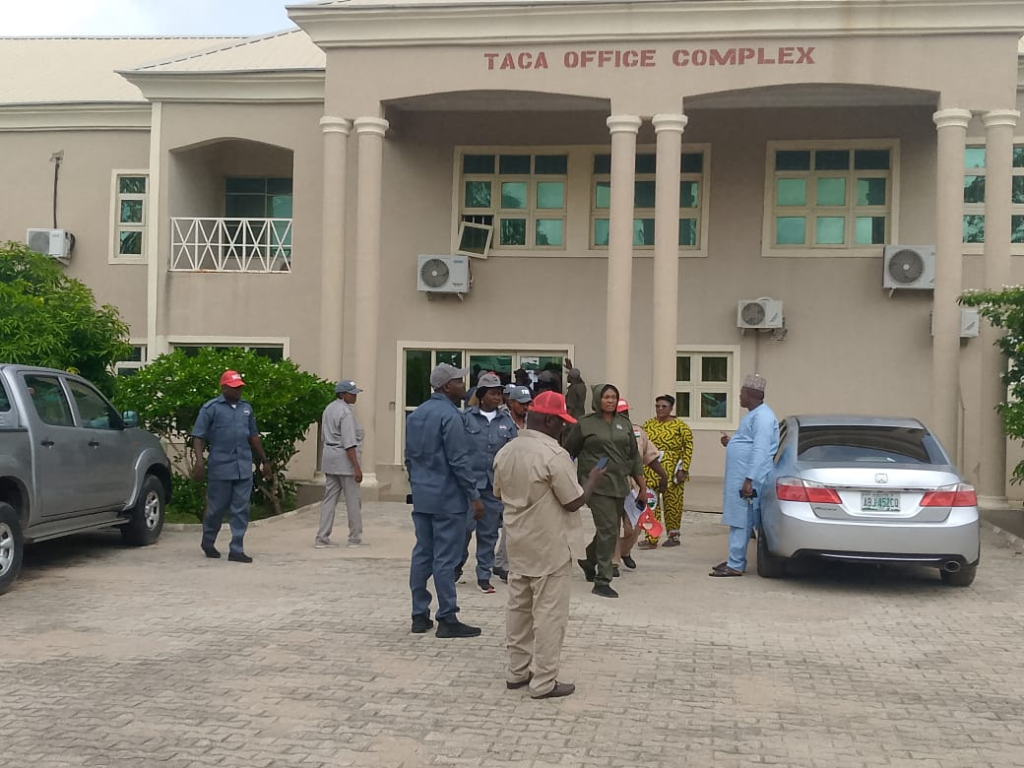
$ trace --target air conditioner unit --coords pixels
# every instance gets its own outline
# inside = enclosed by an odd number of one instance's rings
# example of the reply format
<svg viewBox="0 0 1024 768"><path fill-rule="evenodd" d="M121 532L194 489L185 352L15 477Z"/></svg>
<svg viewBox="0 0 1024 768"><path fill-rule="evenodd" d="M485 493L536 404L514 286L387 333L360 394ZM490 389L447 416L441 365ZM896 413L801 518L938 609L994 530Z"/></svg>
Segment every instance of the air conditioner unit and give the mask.
<svg viewBox="0 0 1024 768"><path fill-rule="evenodd" d="M883 287L890 289L905 289L928 290L934 289L935 269L935 246L905 245L891 245L884 248L884 256Z"/></svg>
<svg viewBox="0 0 1024 768"><path fill-rule="evenodd" d="M417 286L419 291L438 293L449 293L464 294L469 292L470 286L469 261L468 257L459 256L421 255L418 257Z"/></svg>
<svg viewBox="0 0 1024 768"><path fill-rule="evenodd" d="M959 336L961 339L970 338L977 338L980 333L980 328L981 322L979 310L968 308L961 308L960 315L960 332ZM932 328L932 334L934 337L934 312L930 313Z"/></svg>
<svg viewBox="0 0 1024 768"><path fill-rule="evenodd" d="M62 229L29 228L26 235L26 243L30 250L67 262L70 257L74 242L74 236Z"/></svg>
<svg viewBox="0 0 1024 768"><path fill-rule="evenodd" d="M769 298L762 297L754 300L742 300L738 302L737 313L737 327L741 329L774 329L783 327L783 302Z"/></svg>

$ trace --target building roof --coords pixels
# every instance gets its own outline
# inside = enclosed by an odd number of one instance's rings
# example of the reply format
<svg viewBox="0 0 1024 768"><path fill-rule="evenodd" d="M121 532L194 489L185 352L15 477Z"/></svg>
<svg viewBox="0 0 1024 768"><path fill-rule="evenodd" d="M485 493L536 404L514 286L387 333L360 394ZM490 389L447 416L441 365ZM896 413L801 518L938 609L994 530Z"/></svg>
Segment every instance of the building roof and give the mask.
<svg viewBox="0 0 1024 768"><path fill-rule="evenodd" d="M136 72L144 73L177 72L242 72L304 70L323 70L326 66L326 55L301 29L292 29L260 36L224 41L215 46L201 50L195 50L131 68Z"/></svg>
<svg viewBox="0 0 1024 768"><path fill-rule="evenodd" d="M245 38L233 37L21 37L17 38L0 38L0 105L80 103L128 103L145 101L139 89L118 74L117 70L131 68L156 57L177 57L187 52L240 41Z"/></svg>

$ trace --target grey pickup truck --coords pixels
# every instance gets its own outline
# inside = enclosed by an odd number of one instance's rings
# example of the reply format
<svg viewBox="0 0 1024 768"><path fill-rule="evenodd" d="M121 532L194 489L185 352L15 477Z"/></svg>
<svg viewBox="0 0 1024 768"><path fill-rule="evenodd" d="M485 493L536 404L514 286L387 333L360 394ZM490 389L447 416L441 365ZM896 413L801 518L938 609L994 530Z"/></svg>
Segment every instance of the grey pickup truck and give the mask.
<svg viewBox="0 0 1024 768"><path fill-rule="evenodd" d="M125 542L139 547L154 543L162 531L165 507L171 496L170 463L157 437L137 427L138 419L134 412L119 413L88 381L69 373L45 368L0 364L0 595L7 590L19 575L25 544L95 529L119 527Z"/></svg>

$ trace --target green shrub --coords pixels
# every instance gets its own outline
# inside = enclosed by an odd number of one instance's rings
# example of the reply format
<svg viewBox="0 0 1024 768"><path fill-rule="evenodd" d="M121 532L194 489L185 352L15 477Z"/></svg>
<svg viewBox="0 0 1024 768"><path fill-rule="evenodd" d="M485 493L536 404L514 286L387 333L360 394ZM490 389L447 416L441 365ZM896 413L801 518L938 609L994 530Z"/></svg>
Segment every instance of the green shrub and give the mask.
<svg viewBox="0 0 1024 768"><path fill-rule="evenodd" d="M247 383L242 396L252 404L264 447L275 472L269 480L257 473L256 485L259 497L275 514L279 514L294 496L294 484L285 480L284 471L312 424L317 422L324 408L334 396L332 384L300 369L290 360L275 361L245 350L204 348L191 356L180 350L158 357L132 376L119 379L114 401L120 409L138 411L141 426L165 440L176 474L184 477L176 481L175 494L181 486L182 500L173 499L177 509L197 509L200 517L205 503L205 483L201 489L189 486L194 459L191 449L190 434L202 405L219 394L219 379L226 369L238 370Z"/></svg>

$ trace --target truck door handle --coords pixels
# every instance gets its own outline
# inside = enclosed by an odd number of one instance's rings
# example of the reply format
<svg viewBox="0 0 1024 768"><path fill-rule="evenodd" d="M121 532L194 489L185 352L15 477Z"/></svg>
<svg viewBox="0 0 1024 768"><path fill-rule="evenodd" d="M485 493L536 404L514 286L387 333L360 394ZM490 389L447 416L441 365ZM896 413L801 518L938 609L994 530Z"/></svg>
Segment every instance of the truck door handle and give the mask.
<svg viewBox="0 0 1024 768"><path fill-rule="evenodd" d="M100 442L96 440L92 440L87 444L91 447L98 447L100 446Z"/></svg>
<svg viewBox="0 0 1024 768"><path fill-rule="evenodd" d="M47 440L42 441L41 445L44 447L49 448L53 447L55 443L51 440L47 439Z"/></svg>

